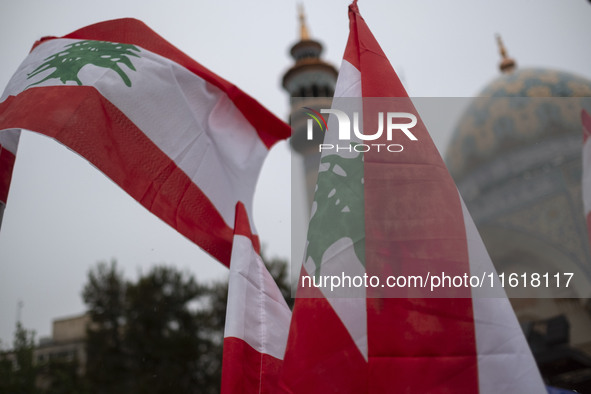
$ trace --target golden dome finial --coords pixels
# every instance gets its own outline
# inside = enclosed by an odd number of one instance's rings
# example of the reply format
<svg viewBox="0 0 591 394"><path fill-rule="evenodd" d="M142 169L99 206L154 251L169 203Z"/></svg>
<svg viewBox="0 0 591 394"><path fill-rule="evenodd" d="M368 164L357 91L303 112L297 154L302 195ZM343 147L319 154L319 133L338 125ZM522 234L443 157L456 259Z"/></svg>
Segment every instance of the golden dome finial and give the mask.
<svg viewBox="0 0 591 394"><path fill-rule="evenodd" d="M502 58L501 63L500 61L499 67L502 73L510 73L516 68L516 64L515 60L509 57L500 35L496 33L496 38L499 49L499 52Z"/></svg>
<svg viewBox="0 0 591 394"><path fill-rule="evenodd" d="M302 3L298 3L298 10L300 26L300 38L302 41L311 39L310 38L305 17L303 4Z"/></svg>

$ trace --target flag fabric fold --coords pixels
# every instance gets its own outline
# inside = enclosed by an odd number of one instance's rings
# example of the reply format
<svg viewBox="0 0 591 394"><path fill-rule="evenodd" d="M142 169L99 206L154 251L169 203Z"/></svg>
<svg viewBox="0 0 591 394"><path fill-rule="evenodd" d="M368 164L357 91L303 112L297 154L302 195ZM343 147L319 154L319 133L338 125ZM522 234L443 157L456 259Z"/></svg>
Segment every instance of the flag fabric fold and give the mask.
<svg viewBox="0 0 591 394"><path fill-rule="evenodd" d="M47 37L37 42L8 84L0 100L0 134L26 129L54 138L85 158L149 210L224 264L229 265L236 203L242 200L251 219L254 189L262 163L270 147L276 142L291 135L288 126L239 89L188 57L141 22L133 19L119 19L88 26L63 37ZM2 170L2 180L6 178L6 170Z"/></svg>
<svg viewBox="0 0 591 394"><path fill-rule="evenodd" d="M255 250L248 218L243 204L239 202L236 208L236 222L234 228L234 238L228 288L229 286L223 349L222 380L222 393L232 394L239 393L247 394L254 393L277 393L279 375L283 360L291 316L291 312L273 278L266 268L260 256Z"/></svg>
<svg viewBox="0 0 591 394"><path fill-rule="evenodd" d="M296 393L382 393L386 392L407 393L543 393L545 389L533 357L510 305L502 289L490 292L471 288L456 289L440 297L405 296L382 286L365 286L345 297L336 297L324 286L303 286L303 276L330 277L346 272L385 280L387 276L431 271L453 275L467 274L496 273L480 237L449 173L419 116L412 131L417 141L404 140L404 151L397 153L374 149L324 151L322 156L308 234L308 242L297 293L280 384L285 391ZM396 98L397 112L417 113L401 82L353 2L349 9L350 32L335 91L333 107L347 98L360 98L364 130L376 130L375 109L370 98ZM324 144L335 145L339 142L335 133L340 126L331 112ZM390 144L385 132L375 143ZM336 238L322 235L330 231L339 234ZM363 222L347 219L360 216ZM361 141L351 140L352 146Z"/></svg>

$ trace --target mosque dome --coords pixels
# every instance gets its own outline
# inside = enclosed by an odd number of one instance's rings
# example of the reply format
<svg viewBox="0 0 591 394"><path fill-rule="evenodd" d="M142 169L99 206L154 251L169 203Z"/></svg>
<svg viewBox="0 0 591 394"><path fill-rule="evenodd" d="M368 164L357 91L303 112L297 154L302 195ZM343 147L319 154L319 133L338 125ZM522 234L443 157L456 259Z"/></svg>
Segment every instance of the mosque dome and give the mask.
<svg viewBox="0 0 591 394"><path fill-rule="evenodd" d="M508 57L499 39L502 58L500 65L502 74L487 85L476 98L470 100L457 125L445 155L446 163L470 212L498 272L574 272L580 282L569 289L545 289L545 297L591 297L591 258L581 195L582 162L581 155L582 141L581 108L591 111L591 81L567 72L537 68L518 69L514 61ZM512 297L542 297L524 289L521 295L516 293L517 289L506 289Z"/></svg>
<svg viewBox="0 0 591 394"><path fill-rule="evenodd" d="M451 173L458 182L471 171L493 160L546 140L551 140L568 135L580 140L581 136L580 113L580 101L571 99L564 100L556 98L591 97L591 81L573 74L560 71L537 68L526 68L503 74L488 84L470 104L459 122L446 152L446 162Z"/></svg>
<svg viewBox="0 0 591 394"><path fill-rule="evenodd" d="M554 368L567 365L570 356L560 352L567 350L574 354L582 350L591 355L591 257L587 227L582 200L582 139L581 109L591 110L591 81L567 72L536 68L518 69L514 60L509 58L501 40L497 37L502 58L499 67L502 74L486 86L476 98L470 100L457 125L445 155L448 168L476 225L497 272L508 277L533 278L553 275L557 277L568 275L576 278L570 286L557 284L539 285L525 280L518 286L507 284L504 288L523 327L544 378L551 382L560 382L561 376L580 376L567 383L588 388L591 380L578 373L579 366L568 367L569 373ZM556 341L556 326L550 327L556 321L568 322L567 335Z"/></svg>

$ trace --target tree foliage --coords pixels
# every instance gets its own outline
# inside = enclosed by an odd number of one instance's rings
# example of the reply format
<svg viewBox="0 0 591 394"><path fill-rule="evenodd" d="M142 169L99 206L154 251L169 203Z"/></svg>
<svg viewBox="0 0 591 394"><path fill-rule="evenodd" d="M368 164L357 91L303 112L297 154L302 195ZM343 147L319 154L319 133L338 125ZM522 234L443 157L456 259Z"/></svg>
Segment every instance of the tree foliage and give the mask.
<svg viewBox="0 0 591 394"><path fill-rule="evenodd" d="M41 362L35 360L35 348L34 339L35 335L33 331L25 329L19 321L16 327L12 351L0 351L0 394L84 394L88 393L85 378L78 373L78 360L52 359Z"/></svg>
<svg viewBox="0 0 591 394"><path fill-rule="evenodd" d="M82 296L92 323L87 329L86 346L87 359L86 366L86 376L91 386L95 388L97 393L127 393L127 377L129 373L127 358L123 344L123 328L125 324L126 310L125 301L127 285L124 279L122 272L118 271L116 262L112 261L110 265L102 262L88 272L88 281L83 290Z"/></svg>
<svg viewBox="0 0 591 394"><path fill-rule="evenodd" d="M0 393L78 394L127 393L220 393L222 352L228 289L227 280L200 284L190 273L166 266L155 266L135 281L127 281L115 261L99 263L90 270L82 294L90 320L86 334L86 359L80 375L80 360L50 359L38 364L34 362L34 333L23 328L19 323L16 328L12 352L0 352ZM287 279L288 274L286 262L274 258L267 264L289 304L293 304Z"/></svg>
<svg viewBox="0 0 591 394"><path fill-rule="evenodd" d="M0 354L0 393L13 393L32 394L38 392L36 388L37 367L34 364L33 356L34 350L34 341L35 333L24 328L20 322L17 322L13 344L13 351Z"/></svg>
<svg viewBox="0 0 591 394"><path fill-rule="evenodd" d="M78 373L79 367L79 361L75 359L73 360L53 359L39 365L39 375L43 381L43 388L39 392L43 394L85 394L89 392L85 376Z"/></svg>
<svg viewBox="0 0 591 394"><path fill-rule="evenodd" d="M133 391L158 393L181 392L185 393L196 392L197 387L209 387L217 383L211 379L217 360L211 356L219 344L209 335L215 328L210 326L205 319L200 318L201 311L198 307L206 294L206 288L197 284L192 276L168 267L156 267L134 284L130 284L127 293L127 315L125 333L125 344L130 356L132 383Z"/></svg>
<svg viewBox="0 0 591 394"><path fill-rule="evenodd" d="M87 337L87 362L86 375L93 393L220 393L222 350L228 289L226 281L199 284L191 274L166 266L155 266L135 282L126 281L114 261L110 265L101 262L88 273L88 281L82 293L91 319ZM287 264L279 259L273 259L268 266L270 271L277 281L282 292L291 304L289 285L287 281Z"/></svg>

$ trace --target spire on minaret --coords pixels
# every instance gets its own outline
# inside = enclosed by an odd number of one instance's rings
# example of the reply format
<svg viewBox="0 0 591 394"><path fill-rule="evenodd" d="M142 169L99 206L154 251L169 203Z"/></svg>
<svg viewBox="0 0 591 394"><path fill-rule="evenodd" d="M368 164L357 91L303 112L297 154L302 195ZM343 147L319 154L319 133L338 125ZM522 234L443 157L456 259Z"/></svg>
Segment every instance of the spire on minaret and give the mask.
<svg viewBox="0 0 591 394"><path fill-rule="evenodd" d="M302 108L307 107L319 110L323 108L330 108L338 74L337 69L331 64L321 58L323 48L321 43L310 36L302 4L298 3L299 33L298 41L291 46L290 53L294 62L290 68L284 74L282 80L282 86L290 94L290 123L292 127L292 136L290 140L290 144L293 150L302 156L305 174L305 181L309 207L312 205L320 158L318 147L322 142L322 133L315 133L313 139L307 140L307 116Z"/></svg>
<svg viewBox="0 0 591 394"><path fill-rule="evenodd" d="M305 41L310 39L310 37L307 26L306 21L304 10L304 7L302 3L298 3L298 10L300 26L300 39L301 41Z"/></svg>
<svg viewBox="0 0 591 394"><path fill-rule="evenodd" d="M497 34L496 37L497 43L499 48L499 52L502 58L501 62L499 63L499 67L502 73L511 73L516 67L516 61L508 56L507 51L499 34Z"/></svg>
<svg viewBox="0 0 591 394"><path fill-rule="evenodd" d="M283 75L282 85L289 92L291 97L332 97L338 73L334 66L322 60L321 56L323 48L321 43L311 38L308 29L304 12L303 6L300 2L298 5L298 16L300 27L300 34L299 41L294 44L291 48L290 53L296 63Z"/></svg>

